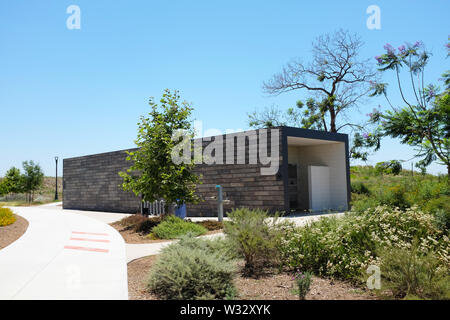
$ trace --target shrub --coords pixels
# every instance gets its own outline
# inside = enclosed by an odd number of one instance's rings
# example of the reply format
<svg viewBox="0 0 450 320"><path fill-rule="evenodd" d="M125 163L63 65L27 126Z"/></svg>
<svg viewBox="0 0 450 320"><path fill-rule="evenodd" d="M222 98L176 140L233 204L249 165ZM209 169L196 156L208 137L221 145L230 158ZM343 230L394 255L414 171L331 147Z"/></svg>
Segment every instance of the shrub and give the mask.
<svg viewBox="0 0 450 320"><path fill-rule="evenodd" d="M190 233L196 236L204 234L208 231L206 228L200 225L191 222L185 221L178 217L172 215L168 215L162 222L152 229L152 234L160 239L174 239L187 234Z"/></svg>
<svg viewBox="0 0 450 320"><path fill-rule="evenodd" d="M128 230L132 230L137 233L146 234L150 233L153 228L163 221L164 216L146 217L140 214L134 214L119 221L119 224L124 227Z"/></svg>
<svg viewBox="0 0 450 320"><path fill-rule="evenodd" d="M450 210L446 210L438 209L437 211L436 209L435 216L436 226L440 229L444 231L448 231L450 228Z"/></svg>
<svg viewBox="0 0 450 320"><path fill-rule="evenodd" d="M352 201L351 205L351 209L353 212L362 213L371 208L374 208L380 205L380 203L377 199L373 197L362 196L357 199ZM353 194L352 196L352 200L354 198Z"/></svg>
<svg viewBox="0 0 450 320"><path fill-rule="evenodd" d="M153 217L147 218L144 220L137 224L134 228L135 232L137 232L143 234L149 234L152 230L152 229L158 225L162 222L164 218L161 216L157 216Z"/></svg>
<svg viewBox="0 0 450 320"><path fill-rule="evenodd" d="M235 209L227 215L232 221L225 221L225 232L236 247L237 251L245 260L245 273L249 275L253 274L258 275L265 266L272 266L280 263L280 253L279 248L282 237L284 224L279 224L277 217L268 219L268 212L260 210L251 210L243 208L241 209Z"/></svg>
<svg viewBox="0 0 450 320"><path fill-rule="evenodd" d="M212 220L206 220L197 222L196 223L200 225L201 225L207 229L207 230L212 231L219 230L224 228L224 226L223 222L216 221Z"/></svg>
<svg viewBox="0 0 450 320"><path fill-rule="evenodd" d="M400 162L396 160L390 160L392 161L382 162L378 162L375 167L376 172L379 174L389 174L398 175L402 171L402 167Z"/></svg>
<svg viewBox="0 0 450 320"><path fill-rule="evenodd" d="M135 227L138 224L146 220L147 218L144 216L140 214L134 214L120 220L119 223L122 226L131 229Z"/></svg>
<svg viewBox="0 0 450 320"><path fill-rule="evenodd" d="M359 182L351 183L351 192L353 193L369 195L370 193L370 192L367 186L363 183L358 181Z"/></svg>
<svg viewBox="0 0 450 320"><path fill-rule="evenodd" d="M338 277L343 279L358 280L362 272L371 264L377 264L377 249L382 247L409 248L415 236L420 238L420 250L433 251L438 258L440 265L450 265L449 256L450 241L445 233L436 226L435 217L420 211L416 208L409 208L405 212L399 209L394 209L384 206L366 210L363 214L349 213L342 218L330 217L325 217L304 227L290 230L282 242L281 249L285 264L293 269L308 270L321 275Z"/></svg>
<svg viewBox="0 0 450 320"><path fill-rule="evenodd" d="M224 249L227 246L220 242L224 240L203 240L189 236L181 237L179 242L170 245L164 248L159 258L153 267L150 274L148 285L149 289L163 299L184 299L188 300L233 298L235 293L235 289L233 285L233 276L236 270L235 264L233 260Z"/></svg>
<svg viewBox="0 0 450 320"><path fill-rule="evenodd" d="M0 207L0 226L6 226L12 224L16 221L16 218L11 209L7 208L4 208Z"/></svg>
<svg viewBox="0 0 450 320"><path fill-rule="evenodd" d="M425 299L450 299L450 277L448 274L448 269L440 265L439 261L432 252L422 253L419 249L419 241L414 241L410 248L406 249L402 248L395 248L391 247L380 251L382 285L384 290L389 289L396 298L415 297Z"/></svg>
<svg viewBox="0 0 450 320"><path fill-rule="evenodd" d="M411 203L407 200L406 194L408 190L405 185L399 184L380 190L376 196L377 199L380 204L395 207L397 207L401 209L405 209L411 206Z"/></svg>
<svg viewBox="0 0 450 320"><path fill-rule="evenodd" d="M296 282L297 286L296 290L295 290L298 295L300 300L304 300L306 296L310 289L312 274L309 272L300 272L295 274L294 278Z"/></svg>

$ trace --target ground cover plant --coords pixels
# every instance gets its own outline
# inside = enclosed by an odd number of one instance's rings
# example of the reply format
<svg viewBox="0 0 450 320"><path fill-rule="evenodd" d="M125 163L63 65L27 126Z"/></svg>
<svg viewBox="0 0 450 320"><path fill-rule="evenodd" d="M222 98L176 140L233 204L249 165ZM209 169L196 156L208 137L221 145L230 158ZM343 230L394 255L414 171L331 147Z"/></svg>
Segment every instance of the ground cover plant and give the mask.
<svg viewBox="0 0 450 320"><path fill-rule="evenodd" d="M224 240L206 240L195 238L191 234L181 238L178 242L174 243L163 249L149 276L148 285L148 289L163 299L184 299L188 300L217 299L233 298L235 294L235 289L233 283L233 276L236 270L236 265L234 262L234 258Z"/></svg>
<svg viewBox="0 0 450 320"><path fill-rule="evenodd" d="M203 234L207 233L207 229L201 225L192 222L186 221L178 217L171 215L169 215L164 218L162 222L157 225L158 226L153 227L150 236L157 239L173 239L178 238L189 233L195 236L203 235Z"/></svg>

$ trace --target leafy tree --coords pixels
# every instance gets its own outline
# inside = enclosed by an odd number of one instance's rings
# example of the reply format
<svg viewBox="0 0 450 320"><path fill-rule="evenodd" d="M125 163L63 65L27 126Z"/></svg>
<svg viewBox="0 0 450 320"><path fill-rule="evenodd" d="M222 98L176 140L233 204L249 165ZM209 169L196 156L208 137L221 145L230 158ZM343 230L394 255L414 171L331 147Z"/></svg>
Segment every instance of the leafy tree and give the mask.
<svg viewBox="0 0 450 320"><path fill-rule="evenodd" d="M6 172L5 176L0 183L0 194L4 195L6 194L10 194L19 193L23 191L23 181L20 173L20 169L13 167Z"/></svg>
<svg viewBox="0 0 450 320"><path fill-rule="evenodd" d="M187 102L180 102L180 97L178 91L172 92L166 89L160 101L160 107L152 97L149 103L151 110L147 116L142 116L139 123L138 136L134 143L139 147L136 151L128 152L127 160L132 161L132 166L125 172L118 173L123 179L122 188L127 191L133 191L136 195L140 195L144 201L153 201L161 199L165 199L167 207L173 203L194 203L198 201L195 191L195 185L199 180L198 176L193 173L194 164L193 159L189 158L190 162L177 164L172 161L172 152L178 142L171 137L178 130L182 130L190 137L194 135L189 118L193 109Z"/></svg>
<svg viewBox="0 0 450 320"><path fill-rule="evenodd" d="M379 148L379 140L377 135L372 134L372 139L359 139L365 132L369 131L369 123L357 123L348 119L348 112L357 108L364 97L370 92L371 84L376 78L376 74L368 60L360 59L360 53L363 43L358 36L347 31L339 30L331 34L326 34L318 37L312 45L312 60L308 65L298 60L294 60L287 64L280 73L276 74L268 81L263 83L263 89L267 94L276 95L295 90L303 90L312 95L305 101L297 101L296 107L288 109L284 112L274 106L265 109L261 112L256 111L248 115L248 122L250 127L258 128L285 125L332 132L339 132L350 129L351 132L355 132L359 134L353 139L357 140L352 149L351 156L355 158L367 159L367 152L360 151L364 148Z"/></svg>
<svg viewBox="0 0 450 320"><path fill-rule="evenodd" d="M22 175L23 185L23 192L28 193L28 200L30 203L33 202L34 196L35 191L41 187L43 183L44 174L39 164L35 163L31 160L32 161L27 161L23 162L24 175Z"/></svg>
<svg viewBox="0 0 450 320"><path fill-rule="evenodd" d="M8 193L7 190L6 186L4 182L4 179L0 178L0 196L3 196L7 194Z"/></svg>
<svg viewBox="0 0 450 320"><path fill-rule="evenodd" d="M397 160L390 160L392 161L382 162L378 162L375 167L377 173L380 174L389 174L398 175L402 171L402 167L400 162Z"/></svg>
<svg viewBox="0 0 450 320"><path fill-rule="evenodd" d="M387 111L374 114L371 120L375 123L381 123L379 130L381 135L400 138L401 143L415 147L417 151L416 156L422 158L416 166L423 169L436 160L442 164L446 165L450 176L450 96L450 71L443 74L443 78L446 88L442 93L438 86L431 84L424 86L424 71L431 55L424 47L422 42L418 41L412 45L407 43L395 49L389 44L385 45L385 53L376 57L380 72L393 71L396 76L398 89L402 100L402 105L397 107L392 104L387 95L388 83L374 83L372 96L383 95L390 107ZM405 88L400 75L401 69L406 69L407 77L410 87L411 97L407 98Z"/></svg>

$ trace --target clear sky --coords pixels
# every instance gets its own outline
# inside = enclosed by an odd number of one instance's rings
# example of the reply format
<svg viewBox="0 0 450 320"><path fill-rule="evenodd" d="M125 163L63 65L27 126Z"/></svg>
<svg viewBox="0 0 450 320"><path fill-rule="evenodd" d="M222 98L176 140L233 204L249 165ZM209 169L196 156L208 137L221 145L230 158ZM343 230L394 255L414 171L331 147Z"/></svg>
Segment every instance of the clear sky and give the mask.
<svg viewBox="0 0 450 320"><path fill-rule="evenodd" d="M383 45L388 42L397 47L406 41L422 40L434 54L426 73L428 82L435 82L449 65L444 46L450 33L450 0L418 1L404 0L388 1L366 0L340 1L149 1L124 1L78 0L30 1L0 1L0 176L11 166L21 167L22 161L31 159L40 163L47 175L54 175L54 155L64 158L134 147L138 118L149 110L147 102L150 96L160 97L164 88L179 89L182 97L194 104L194 118L203 121L204 129L215 128L221 130L247 128L247 113L274 104L284 108L294 106L296 100L308 97L306 92L295 92L270 98L262 92L261 85L291 59L299 57L308 62L311 55L311 43L318 35L342 28L358 33L365 43L361 56L371 58L383 52ZM385 140L381 150L370 158L369 163L393 159L409 159L413 154L412 149L393 140ZM366 27L367 7L373 4L381 8L381 30L370 30ZM81 12L81 29L69 30L66 25L68 5L79 5ZM362 117L383 101L369 100L354 117ZM432 165L430 172L447 172L443 166Z"/></svg>

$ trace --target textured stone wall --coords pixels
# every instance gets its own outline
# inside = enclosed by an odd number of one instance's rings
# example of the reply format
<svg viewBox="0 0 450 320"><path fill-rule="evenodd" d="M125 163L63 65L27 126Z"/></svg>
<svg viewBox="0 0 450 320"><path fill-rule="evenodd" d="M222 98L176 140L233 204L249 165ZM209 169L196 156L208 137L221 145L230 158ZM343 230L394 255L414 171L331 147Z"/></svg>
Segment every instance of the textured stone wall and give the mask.
<svg viewBox="0 0 450 320"><path fill-rule="evenodd" d="M121 187L122 179L117 173L126 170L129 166L129 162L126 161L126 155L125 151L118 151L67 159L63 159L63 207L66 209L72 209L134 213L140 211L140 206L138 198L131 192L124 192Z"/></svg>
<svg viewBox="0 0 450 320"><path fill-rule="evenodd" d="M284 184L281 174L281 169L274 175L261 175L261 164L249 164L250 156L257 156L254 149L249 148L249 140L255 138L259 131L247 131L245 135L245 145L239 142L238 137L223 136L223 163L227 160L227 137L229 142L234 138L234 151L232 155L235 164L216 164L212 165L200 164L196 166L195 172L200 175L202 184L197 185L197 193L203 201L194 205L188 205L187 210L188 216L217 216L217 202L209 198L217 195L216 184L222 185L225 198L231 201L223 207L225 212L231 209L240 207L259 208L275 211L284 210ZM75 209L132 213L139 211L139 199L132 193L124 192L120 187L122 180L118 173L127 169L131 163L126 161L126 151L113 152L68 159L64 159L64 191L63 206L67 209ZM273 146L278 152L280 168L283 160L281 149L281 131L280 136ZM203 140L203 150L210 141ZM271 143L270 134L268 149L270 155ZM244 153L237 152L245 149L245 160L242 156ZM212 156L216 156L216 152L212 152Z"/></svg>
<svg viewBox="0 0 450 320"><path fill-rule="evenodd" d="M223 187L223 198L231 201L223 206L225 213L233 208L245 207L254 209L258 208L274 212L284 210L284 183L282 179L281 172L282 155L281 148L281 130L279 139L273 147L278 150L280 168L276 174L270 175L261 175L261 170L262 166L258 160L256 164L249 164L250 156L257 156L257 152L249 147L249 141L256 138L258 131L255 130L237 134L242 137L245 136L246 145L238 143L238 136L234 137L232 135L222 136L224 141L223 158L223 164L208 165L204 164L196 166L196 171L200 176L200 180L202 183L197 186L197 194L204 200L198 204L187 206L187 212L188 216L217 216L217 201L209 198L217 196L216 184ZM227 151L226 143L231 141L234 138L234 151L232 156ZM234 164L225 164L227 155L234 160ZM269 154L272 146L270 134L267 139ZM203 150L207 144L211 141L203 141ZM239 151L245 150L245 159L243 158L244 153L239 153ZM230 147L228 151L232 150Z"/></svg>

